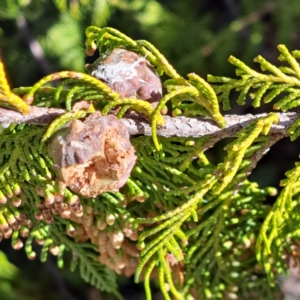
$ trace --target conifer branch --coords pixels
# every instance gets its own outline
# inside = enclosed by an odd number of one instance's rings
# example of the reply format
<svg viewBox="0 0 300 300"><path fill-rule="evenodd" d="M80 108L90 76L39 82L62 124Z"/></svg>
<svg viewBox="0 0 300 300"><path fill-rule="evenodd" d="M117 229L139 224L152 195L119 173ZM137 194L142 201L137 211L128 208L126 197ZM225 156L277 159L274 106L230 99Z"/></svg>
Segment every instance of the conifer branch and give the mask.
<svg viewBox="0 0 300 300"><path fill-rule="evenodd" d="M174 117L166 116L164 117L166 121L165 125L158 128L157 135L165 137L175 136L180 137L199 137L209 135L213 135L220 138L231 136L255 120L265 117L267 113L254 115L250 114L244 115L225 115L224 118L227 124L224 129L220 129L215 122L207 118L202 117L194 118L182 117L184 116ZM48 125L56 118L66 112L64 109L39 107L35 106L30 106L30 111L28 115L24 115L16 111L0 107L0 124L5 127L12 123L23 124L23 123L37 125ZM126 114L122 120L131 135L151 135L151 125L148 121L137 115L133 114ZM278 113L279 123L272 125L270 133L284 136L288 136L287 130L296 120L300 118L300 113L294 112L288 113Z"/></svg>
<svg viewBox="0 0 300 300"><path fill-rule="evenodd" d="M63 71L48 75L32 86L9 89L2 63L0 66L0 126L0 240L10 238L14 249L23 248L21 237L26 238L25 250L29 259L37 257L31 243L36 242L42 246L41 261L46 262L48 251L57 257L58 266L62 268L64 249L73 252L71 271L78 266L83 279L101 289L118 295L112 271L130 277L135 273L135 283L144 280L146 299L151 300L150 275L156 272L159 285L165 299L187 299L197 289L198 298L236 299L243 295L253 296L253 290L258 289L256 259L266 273L272 286L275 273L286 271L285 261L291 257L300 263L300 251L294 251L299 245L299 228L300 163L286 173L287 178L281 181L282 191L272 206L265 202L267 196L276 196L277 190L271 187L262 188L247 179L263 155L281 138L290 137L292 141L300 136L300 112L285 112L300 105L300 50L291 52L283 45L278 45L279 59L290 66L276 67L259 55L255 61L261 65L261 74L231 55L229 62L236 66L238 79L208 75L209 83L193 72L182 78L160 52L149 42L142 40L135 41L113 28L99 28L92 26L87 29L86 51L91 56L98 47L105 55L87 68L89 74L72 71ZM222 115L219 108L221 102L225 110L230 108L230 93L234 90L239 93L238 104L244 104L248 96L253 99L254 108L274 100L274 109L283 112L253 115ZM226 141L225 156L217 163L211 162L206 151L222 139ZM166 74L169 78L162 83L158 75ZM48 85L57 80L61 81L56 88ZM170 116L164 116L167 108L171 108ZM131 157L130 163L124 162L125 157ZM31 124L32 126L15 126L15 124ZM127 146L125 150L120 150L119 145ZM127 138L122 143L119 135ZM162 95L163 84L167 93ZM115 66L114 60L123 63ZM120 122L110 114L116 114Z"/></svg>

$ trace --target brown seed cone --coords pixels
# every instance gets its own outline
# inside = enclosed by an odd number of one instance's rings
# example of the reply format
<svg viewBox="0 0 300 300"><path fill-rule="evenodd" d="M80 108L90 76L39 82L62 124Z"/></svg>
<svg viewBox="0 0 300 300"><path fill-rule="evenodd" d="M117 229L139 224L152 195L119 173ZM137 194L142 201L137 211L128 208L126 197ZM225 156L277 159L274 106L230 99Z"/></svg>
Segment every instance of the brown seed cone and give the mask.
<svg viewBox="0 0 300 300"><path fill-rule="evenodd" d="M12 228L10 227L8 227L7 230L3 231L2 229L3 235L3 236L5 239L9 239L11 236L13 232Z"/></svg>
<svg viewBox="0 0 300 300"><path fill-rule="evenodd" d="M59 253L59 247L56 245L52 245L54 246L50 246L49 249L50 253L55 256L57 256Z"/></svg>
<svg viewBox="0 0 300 300"><path fill-rule="evenodd" d="M23 242L19 239L18 238L16 242L12 244L12 248L15 250L20 250L23 246Z"/></svg>
<svg viewBox="0 0 300 300"><path fill-rule="evenodd" d="M86 66L88 72L93 76L103 81L111 88L119 94L121 98L136 98L148 101L155 106L162 97L162 85L161 80L147 60L144 57L125 49L117 48L103 55L91 65Z"/></svg>
<svg viewBox="0 0 300 300"><path fill-rule="evenodd" d="M22 227L20 230L20 235L24 238L28 237L30 233L30 230L26 227Z"/></svg>
<svg viewBox="0 0 300 300"><path fill-rule="evenodd" d="M14 197L11 202L11 204L15 207L19 207L22 203L22 202L21 198Z"/></svg>
<svg viewBox="0 0 300 300"><path fill-rule="evenodd" d="M122 250L127 254L132 257L139 257L139 252L135 245L134 245L127 240L125 239L122 245Z"/></svg>
<svg viewBox="0 0 300 300"><path fill-rule="evenodd" d="M68 126L60 130L50 139L49 146L49 154L58 168L59 180L66 184L71 190L86 197L94 197L108 191L118 191L126 182L135 163L136 159L134 152L134 147L131 145L128 132L124 125L114 115L102 116L98 111L87 117L85 121L75 120L71 122Z"/></svg>
<svg viewBox="0 0 300 300"><path fill-rule="evenodd" d="M69 209L65 209L60 213L60 217L64 219L70 219L71 215L71 211Z"/></svg>
<svg viewBox="0 0 300 300"><path fill-rule="evenodd" d="M32 251L32 252L27 255L28 259L33 260L36 258L36 253Z"/></svg>

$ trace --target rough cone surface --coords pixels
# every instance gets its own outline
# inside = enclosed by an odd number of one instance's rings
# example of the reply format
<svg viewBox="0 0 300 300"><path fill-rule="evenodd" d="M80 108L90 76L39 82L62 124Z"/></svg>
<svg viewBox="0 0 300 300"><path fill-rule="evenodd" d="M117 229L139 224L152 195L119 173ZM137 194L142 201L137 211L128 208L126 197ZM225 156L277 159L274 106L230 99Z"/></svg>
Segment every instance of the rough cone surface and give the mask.
<svg viewBox="0 0 300 300"><path fill-rule="evenodd" d="M136 161L135 148L131 145L128 132L125 126L114 115L102 116L99 112L95 112L88 117L83 121L79 120L75 120L71 122L65 127L58 131L49 141L49 153L58 171L59 180L68 186L73 191L87 197L93 197L109 191L117 191L125 184Z"/></svg>

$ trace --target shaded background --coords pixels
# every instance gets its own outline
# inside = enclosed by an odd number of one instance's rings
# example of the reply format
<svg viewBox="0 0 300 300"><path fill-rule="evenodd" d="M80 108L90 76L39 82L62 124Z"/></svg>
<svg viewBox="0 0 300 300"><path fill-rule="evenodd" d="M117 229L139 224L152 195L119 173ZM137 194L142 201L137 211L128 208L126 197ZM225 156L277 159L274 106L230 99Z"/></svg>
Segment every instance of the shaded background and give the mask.
<svg viewBox="0 0 300 300"><path fill-rule="evenodd" d="M84 64L92 60L86 58L84 46L85 28L90 25L114 27L134 39L146 39L155 45L182 75L194 72L205 78L207 74L230 76L234 76L235 68L228 63L227 59L230 54L237 57L253 68L257 68L253 62L253 58L260 54L272 63L277 63L278 52L276 48L276 44L284 44L291 50L300 49L299 21L300 17L300 2L296 0L287 1L241 0L159 0L19 0L0 0L0 49L11 86L15 87L32 85L42 77L52 72L63 70L84 71ZM81 281L78 273L69 273L68 266L60 272L56 267L56 262L51 259L45 264L39 263L38 259L32 262L28 261L23 250L17 251L12 250L8 241L3 241L0 245L0 249L6 253L8 261L0 251L0 300L22 299L27 300L49 299L53 300L90 299L113 299ZM293 166L299 155L299 142L291 143L286 139L277 143L264 158L251 176L251 180L256 180L263 186L271 185L277 186L280 179L284 177L284 173ZM120 290L126 299L143 299L143 287L131 284L131 279L120 278ZM271 110L271 106L265 106L255 110L250 107L250 101L244 106L234 105L230 113L242 114L247 113L258 113ZM222 147L217 147L210 155L215 164L223 157ZM155 299L161 299L158 291Z"/></svg>

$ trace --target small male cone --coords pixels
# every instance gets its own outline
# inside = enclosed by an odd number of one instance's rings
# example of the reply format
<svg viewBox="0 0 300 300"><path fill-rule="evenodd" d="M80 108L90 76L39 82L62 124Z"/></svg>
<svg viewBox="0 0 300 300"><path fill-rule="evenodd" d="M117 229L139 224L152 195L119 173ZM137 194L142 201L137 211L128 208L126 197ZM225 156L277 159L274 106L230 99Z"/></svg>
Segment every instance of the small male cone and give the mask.
<svg viewBox="0 0 300 300"><path fill-rule="evenodd" d="M87 117L84 121L80 120L73 120L53 135L48 142L49 154L53 160L58 172L58 179L75 192L86 197L95 197L103 193L110 191L117 191L125 184L136 161L135 148L131 145L128 132L126 128L114 115L102 116L100 112L95 112Z"/></svg>

